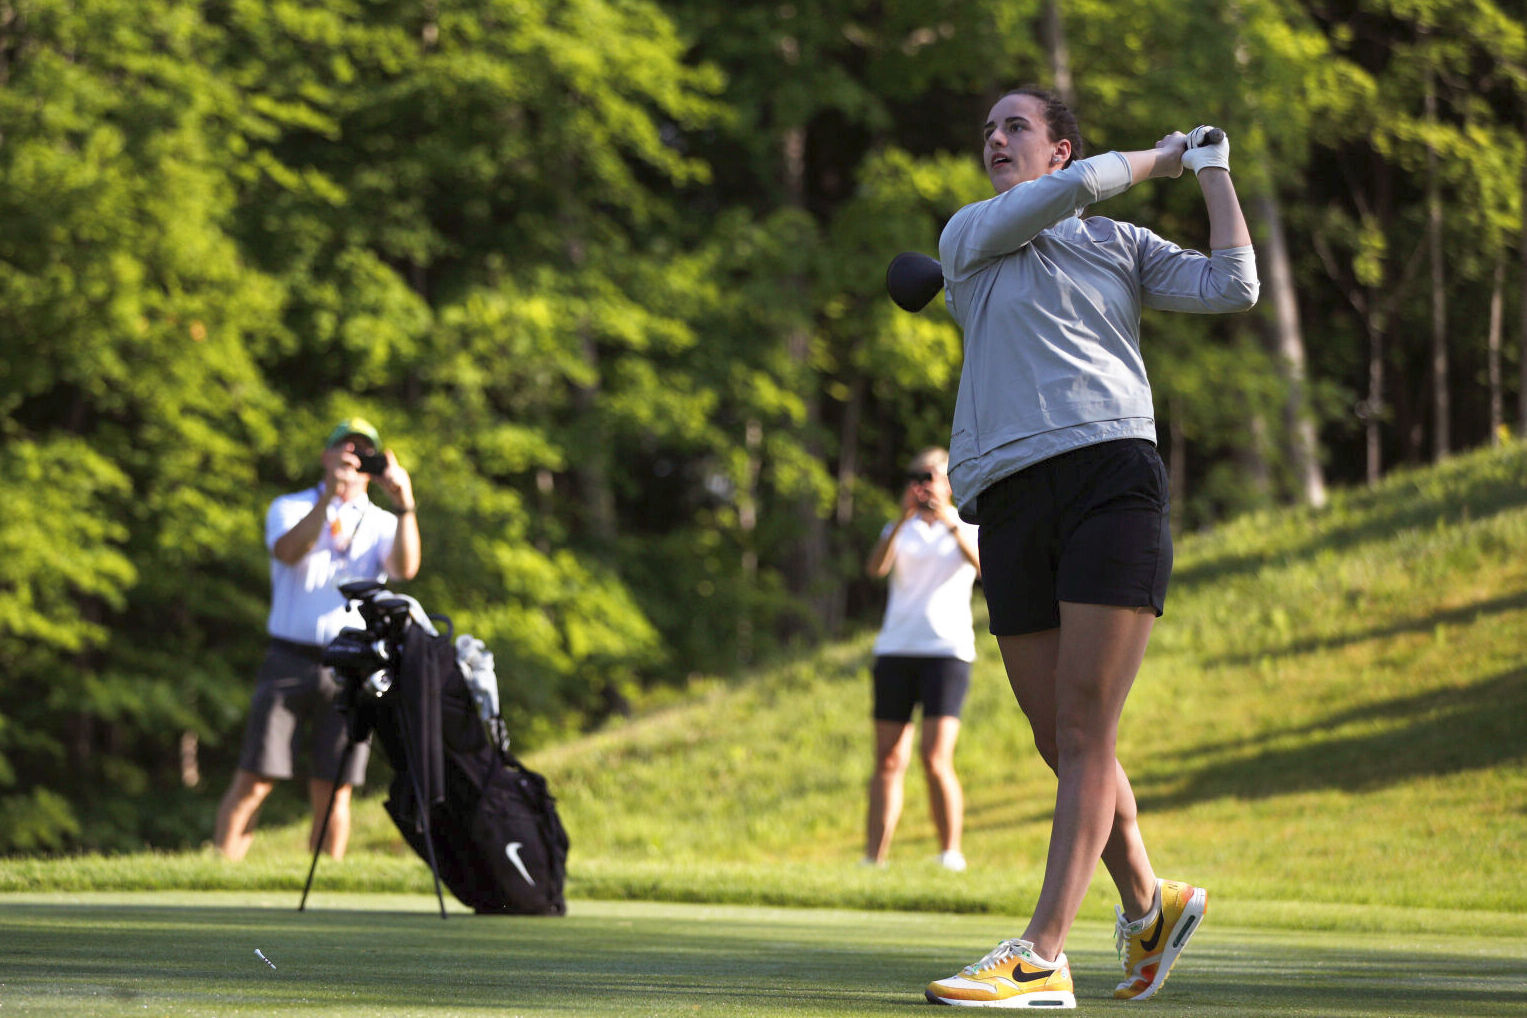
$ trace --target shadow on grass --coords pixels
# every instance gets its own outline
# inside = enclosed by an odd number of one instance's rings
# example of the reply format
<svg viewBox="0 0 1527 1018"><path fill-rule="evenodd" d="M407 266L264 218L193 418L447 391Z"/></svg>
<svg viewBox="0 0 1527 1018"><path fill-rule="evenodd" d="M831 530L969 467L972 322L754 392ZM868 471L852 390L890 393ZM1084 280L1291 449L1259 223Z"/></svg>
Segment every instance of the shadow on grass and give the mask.
<svg viewBox="0 0 1527 1018"><path fill-rule="evenodd" d="M1255 737L1207 742L1178 750L1167 763L1129 771L1141 810L1179 807L1224 797L1251 799L1326 789L1360 792L1377 790L1414 779L1496 767L1508 762L1527 759L1527 667L1506 672L1467 687L1439 689L1368 704L1331 714L1311 724L1268 731ZM1005 800L989 803L967 802L966 832L1050 820L1053 803L1047 800L1028 812ZM1351 735L1326 735L1349 728L1362 729Z"/></svg>
<svg viewBox="0 0 1527 1018"><path fill-rule="evenodd" d="M1348 523L1333 523L1324 519L1330 511L1308 510L1309 537L1280 550L1278 558L1312 558L1324 550L1343 551L1377 540L1388 539L1401 530L1484 520L1502 512L1527 507L1527 458L1518 450L1490 454L1504 457L1497 471L1480 462L1484 455L1458 458L1421 475L1428 483L1424 489L1406 490L1407 481L1402 477L1374 491L1354 490L1343 494L1342 513L1355 517ZM1256 572L1267 563L1265 551L1229 551L1175 569L1172 584L1180 589Z"/></svg>
<svg viewBox="0 0 1527 1018"><path fill-rule="evenodd" d="M610 1016L720 1014L829 1016L899 1014L924 1006L920 992L929 979L949 974L986 947L990 922L927 914L874 916L838 911L620 907L615 913L550 919L460 916L444 922L430 915L342 910L303 914L259 908L25 903L0 910L7 1001L26 1013L155 1013L268 1014L273 1007L336 1015L501 1013ZM1517 1014L1527 1000L1523 964L1494 945L1472 953L1434 949L1419 957L1413 944L1369 937L1353 950L1354 936L1227 928L1198 938L1154 1008L1173 1015L1212 1014L1217 1016ZM1082 1008L1109 1007L1116 963L1099 924L1071 951ZM258 946L278 967L270 970L253 952Z"/></svg>
<svg viewBox="0 0 1527 1018"><path fill-rule="evenodd" d="M1318 942L1301 949L1263 944L1261 950L1226 943L1226 937L1207 926L1205 935L1197 939L1157 1001L1171 1002L1173 1013L1195 1013L1199 1004L1209 1011L1240 1004L1267 1006L1267 1014L1374 1015L1517 1015L1527 1003L1527 968L1519 959L1432 951L1417 955L1415 948L1375 938L1373 950L1333 949Z"/></svg>
<svg viewBox="0 0 1527 1018"><path fill-rule="evenodd" d="M1461 689L1443 689L1392 699L1339 712L1310 725L1270 732L1257 738L1216 743L1189 750L1177 762L1197 760L1183 777L1178 770L1169 778L1136 777L1136 793L1142 808L1174 807L1221 797L1258 798L1321 789L1368 791L1423 777L1491 767L1527 757L1527 669L1516 669ZM1149 787L1170 780L1178 789L1167 793ZM1349 727L1365 729L1355 734L1322 736Z"/></svg>
<svg viewBox="0 0 1527 1018"><path fill-rule="evenodd" d="M1373 640L1391 638L1409 634L1432 633L1440 626L1466 626L1482 622L1491 617L1527 608L1527 590L1489 599L1456 608L1435 612L1422 618L1399 620L1387 625L1331 637L1297 640L1280 647L1273 647L1249 653L1226 655L1204 661L1206 666L1215 667L1245 666L1269 657L1293 656L1330 651Z"/></svg>
<svg viewBox="0 0 1527 1018"><path fill-rule="evenodd" d="M0 912L0 941L7 944L3 968L7 997L26 1014L33 1003L75 1013L103 1013L99 1004L111 1000L160 1013L262 1014L299 1005L355 1013L458 1014L483 1008L505 1013L620 1015L690 1013L700 1005L724 1002L726 1014L855 1014L903 1000L946 964L936 944L875 950L851 935L835 937L815 929L814 911L760 910L758 923L709 917L701 906L679 918L456 916L443 921L436 915L336 910L303 913L257 908L27 904ZM254 953L259 947L274 969Z"/></svg>

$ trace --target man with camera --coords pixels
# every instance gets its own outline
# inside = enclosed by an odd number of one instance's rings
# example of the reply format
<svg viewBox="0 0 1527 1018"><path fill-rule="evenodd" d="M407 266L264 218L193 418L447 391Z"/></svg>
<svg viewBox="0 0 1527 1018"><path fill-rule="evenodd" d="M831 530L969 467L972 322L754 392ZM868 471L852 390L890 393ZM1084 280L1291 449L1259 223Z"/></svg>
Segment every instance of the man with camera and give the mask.
<svg viewBox="0 0 1527 1018"><path fill-rule="evenodd" d="M322 454L323 478L318 486L276 498L266 514L265 537L271 556L272 599L268 625L270 644L260 672L235 776L219 807L214 835L214 846L231 860L243 859L252 842L255 817L276 781L292 778L300 729L309 729L312 737L309 794L314 816L309 848L315 852L325 813L333 803L323 849L335 858L343 857L350 832L350 788L363 782L368 756L366 745L355 746L343 776L338 771L347 741L346 719L339 707L340 686L333 672L321 663L323 649L344 627L364 624L338 589L343 583L384 578L412 579L418 572L422 554L411 479L391 450L382 451L377 429L362 418L341 421L329 435ZM392 513L371 503L366 492L374 477L394 507Z"/></svg>

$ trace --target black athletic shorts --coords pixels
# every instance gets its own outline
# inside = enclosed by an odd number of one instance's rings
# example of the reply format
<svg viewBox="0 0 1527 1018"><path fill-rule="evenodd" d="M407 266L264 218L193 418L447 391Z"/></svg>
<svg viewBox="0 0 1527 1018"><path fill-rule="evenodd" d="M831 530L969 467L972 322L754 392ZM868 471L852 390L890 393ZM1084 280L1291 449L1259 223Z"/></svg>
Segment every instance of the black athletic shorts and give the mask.
<svg viewBox="0 0 1527 1018"><path fill-rule="evenodd" d="M952 657L929 657L882 655L875 658L873 669L874 704L873 716L876 721L910 723L915 704L921 703L924 719L939 716L959 717L970 685L971 663Z"/></svg>
<svg viewBox="0 0 1527 1018"><path fill-rule="evenodd" d="M1154 443L1140 439L1123 439L1088 446L1045 460L999 481L979 494L981 521L979 539L983 589L989 608L991 634L1002 636L1044 631L1059 626L1059 601L1150 608L1162 615L1172 564L1168 478Z"/></svg>

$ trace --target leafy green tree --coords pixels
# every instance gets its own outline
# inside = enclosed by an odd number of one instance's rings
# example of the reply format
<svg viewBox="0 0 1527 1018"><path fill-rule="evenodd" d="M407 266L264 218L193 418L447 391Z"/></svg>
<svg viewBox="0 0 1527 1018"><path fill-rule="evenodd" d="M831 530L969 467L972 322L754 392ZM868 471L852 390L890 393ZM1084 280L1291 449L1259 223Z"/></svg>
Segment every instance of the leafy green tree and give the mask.
<svg viewBox="0 0 1527 1018"><path fill-rule="evenodd" d="M221 165L217 119L229 92L195 60L205 36L183 4L37 1L13 5L5 28L5 79L0 87L0 202L8 227L0 241L0 334L7 336L7 356L0 372L0 419L6 450L2 541L9 550L0 597L10 608L0 626L0 798L6 818L0 848L58 847L95 824L105 843L146 833L188 805L163 789L177 786L178 743L223 728L241 662L220 645L221 634L256 625L258 561L241 552L256 469L251 447L270 429L273 404L244 341L272 327L279 292L269 279L249 270L224 232L234 199ZM142 809L151 795L165 808Z"/></svg>
<svg viewBox="0 0 1527 1018"><path fill-rule="evenodd" d="M1470 372L1460 386L1446 366L1461 353L1483 360L1485 330L1475 309L1489 305L1494 267L1506 245L1520 242L1520 197L1512 186L1520 164L1520 137L1509 115L1522 90L1523 22L1489 0L1406 4L1366 0L1313 10L1337 54L1360 74L1361 95L1312 139L1326 157L1309 180L1312 247L1345 300L1338 313L1358 318L1368 341L1365 394L1357 409L1365 434L1365 477L1376 482L1386 461L1420 459L1430 430L1433 451L1458 444L1448 437L1463 415L1452 408L1439 420L1435 413L1475 387ZM1488 426L1479 403L1470 399L1455 405L1476 407L1470 432L1487 439ZM1418 285L1430 266L1431 286ZM1433 193L1446 209L1429 205Z"/></svg>
<svg viewBox="0 0 1527 1018"><path fill-rule="evenodd" d="M199 841L234 753L260 652L268 583L259 526L269 498L315 480L319 440L338 416L370 416L415 475L425 542L424 571L406 590L496 651L510 724L523 747L602 722L646 688L746 667L788 644L873 620L883 593L860 578L862 555L890 511L899 467L917 447L947 442L961 342L940 301L912 316L883 295L884 266L898 250L932 252L947 216L990 192L977 160L979 121L997 92L1026 81L1070 86L1090 151L1147 146L1166 131L1213 119L1233 134L1237 179L1278 292L1255 317L1147 319L1145 344L1182 527L1311 490L1300 442L1336 480L1361 479L1438 441L1426 415L1445 391L1452 447L1485 439L1498 417L1473 390L1508 398L1502 324L1522 315L1502 267L1520 249L1526 63L1521 15L1492 0L1133 1L832 0L814 5L723 6L692 0L344 0L0 0L0 337L0 848L0 852ZM1190 181L1135 188L1099 209L1195 247L1206 243L1201 199ZM1420 285L1430 221L1446 296ZM1443 336L1449 385L1438 391L1428 370ZM1306 351L1302 377L1286 352L1291 321Z"/></svg>
<svg viewBox="0 0 1527 1018"><path fill-rule="evenodd" d="M412 457L426 540L426 567L410 589L516 665L504 682L508 710L538 738L606 715L660 668L665 658L654 628L624 579L627 507L645 497L639 448L700 441L709 395L661 368L696 343L686 319L652 298L675 286L667 277L676 195L706 179L706 167L681 151L680 138L717 118L715 72L684 62L682 43L656 7L640 3L481 1L433 5L424 18L407 6L335 4L316 14L297 4L279 5L274 18L253 4L228 9L225 59L271 109L305 111L253 146L272 171L250 181L241 203L241 237L260 263L289 282L288 341L266 361L290 402L366 407Z"/></svg>

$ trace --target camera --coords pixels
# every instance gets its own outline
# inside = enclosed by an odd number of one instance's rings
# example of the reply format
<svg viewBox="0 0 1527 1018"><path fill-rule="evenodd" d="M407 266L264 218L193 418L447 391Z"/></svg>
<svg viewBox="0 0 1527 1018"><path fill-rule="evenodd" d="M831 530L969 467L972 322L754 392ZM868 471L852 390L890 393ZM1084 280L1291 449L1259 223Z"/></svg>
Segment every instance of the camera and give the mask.
<svg viewBox="0 0 1527 1018"><path fill-rule="evenodd" d="M384 584L368 580L343 584L338 589L349 601L356 602L365 628L346 627L323 649L322 664L331 668L345 681L347 688L365 691L376 697L384 695L392 686L395 668L402 655L404 635L408 624L411 607L406 599L398 597L383 597L388 591Z"/></svg>
<svg viewBox="0 0 1527 1018"><path fill-rule="evenodd" d="M384 452L376 451L369 453L356 452L360 462L359 471L371 475L381 475L387 470L387 460Z"/></svg>

